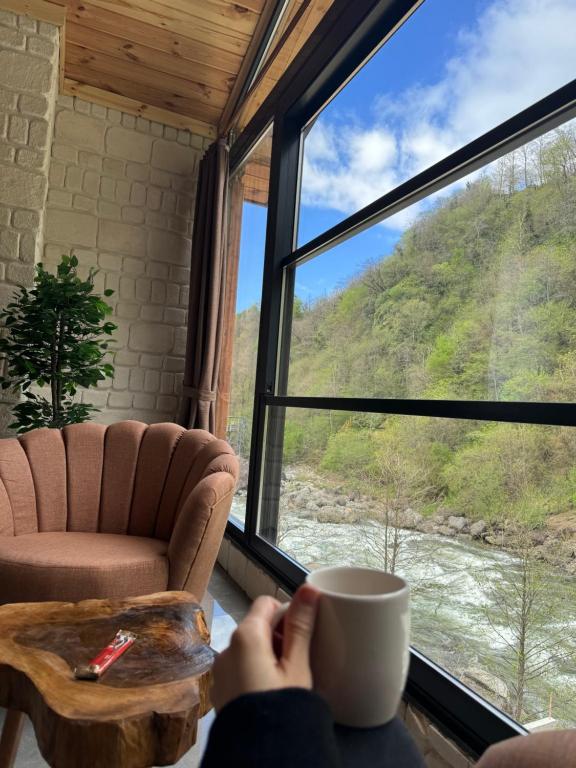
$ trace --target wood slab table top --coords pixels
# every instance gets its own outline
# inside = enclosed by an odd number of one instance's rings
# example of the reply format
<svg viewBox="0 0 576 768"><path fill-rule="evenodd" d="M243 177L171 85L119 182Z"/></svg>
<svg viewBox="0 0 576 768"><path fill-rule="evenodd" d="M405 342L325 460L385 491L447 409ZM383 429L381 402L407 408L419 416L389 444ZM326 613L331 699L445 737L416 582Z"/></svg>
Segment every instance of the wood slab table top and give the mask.
<svg viewBox="0 0 576 768"><path fill-rule="evenodd" d="M41 753L52 768L143 768L173 764L195 743L198 719L211 709L209 700L210 671L215 654L209 646L209 634L201 608L187 592L165 592L131 599L115 600L88 600L77 603L54 602L9 604L0 607L0 706L27 713L32 720ZM137 642L97 681L76 680L73 671L76 666L87 662L108 644L120 628L137 634Z"/></svg>

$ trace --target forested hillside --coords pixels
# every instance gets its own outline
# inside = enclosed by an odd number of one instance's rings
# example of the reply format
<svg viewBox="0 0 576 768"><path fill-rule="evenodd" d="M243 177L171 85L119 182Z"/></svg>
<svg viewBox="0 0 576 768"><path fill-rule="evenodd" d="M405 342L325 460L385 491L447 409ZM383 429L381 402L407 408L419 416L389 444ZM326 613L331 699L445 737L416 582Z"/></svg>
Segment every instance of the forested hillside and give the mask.
<svg viewBox="0 0 576 768"><path fill-rule="evenodd" d="M306 306L297 300L292 335L289 394L302 395L516 401L573 402L576 398L576 130L570 125L507 156L479 178L449 196L440 199L403 234L392 253L369 265L341 291ZM329 479L336 474L352 486L366 484L395 503L431 512L440 504L474 519L515 519L536 526L552 514L571 513L576 503L576 431L565 428L390 416L294 411L286 413L285 463L312 465ZM237 316L232 416L250 418L258 311L255 306Z"/></svg>

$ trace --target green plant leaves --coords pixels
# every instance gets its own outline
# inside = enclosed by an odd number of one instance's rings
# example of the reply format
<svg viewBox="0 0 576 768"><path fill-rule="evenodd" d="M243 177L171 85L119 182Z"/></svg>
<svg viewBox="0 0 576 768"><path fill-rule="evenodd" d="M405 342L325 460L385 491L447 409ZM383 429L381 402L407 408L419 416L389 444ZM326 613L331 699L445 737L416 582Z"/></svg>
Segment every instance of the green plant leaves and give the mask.
<svg viewBox="0 0 576 768"><path fill-rule="evenodd" d="M97 270L90 269L87 279L81 279L77 270L79 263L77 257L64 255L54 274L48 272L41 263L37 264L33 290L18 286L14 299L0 313L0 320L5 323L6 333L0 340L0 353L8 358L7 375L0 378L0 387L4 390L22 391L26 399L14 406L15 422L10 426L20 432L45 426L54 428L87 420L97 408L89 404L73 402L78 387L87 388L113 376L114 370L112 364L103 362L111 343L109 339L118 326L105 319L113 310L94 290L94 280ZM28 391L31 386L50 387L50 398ZM103 294L108 297L114 293L108 288ZM102 335L106 335L106 342L101 341Z"/></svg>

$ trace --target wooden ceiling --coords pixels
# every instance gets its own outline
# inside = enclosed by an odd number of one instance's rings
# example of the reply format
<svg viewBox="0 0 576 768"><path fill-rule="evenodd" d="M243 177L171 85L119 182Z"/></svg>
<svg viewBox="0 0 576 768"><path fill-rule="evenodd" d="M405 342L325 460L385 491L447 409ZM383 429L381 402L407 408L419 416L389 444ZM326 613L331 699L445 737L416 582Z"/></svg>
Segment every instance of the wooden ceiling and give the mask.
<svg viewBox="0 0 576 768"><path fill-rule="evenodd" d="M0 6L57 24L60 28L60 86L62 92L214 138L226 134L232 126L239 133L267 97L333 2L329 0L85 0L0 0ZM248 79L270 28L279 2L285 2L282 14L252 83Z"/></svg>
<svg viewBox="0 0 576 768"><path fill-rule="evenodd" d="M90 0L86 2L75 0L55 0L66 5L64 72L64 90L96 100L98 90L103 101L107 98L120 106L119 96L141 106L138 112L210 136L215 136L218 124L263 15L267 0ZM165 113L177 116L171 119Z"/></svg>

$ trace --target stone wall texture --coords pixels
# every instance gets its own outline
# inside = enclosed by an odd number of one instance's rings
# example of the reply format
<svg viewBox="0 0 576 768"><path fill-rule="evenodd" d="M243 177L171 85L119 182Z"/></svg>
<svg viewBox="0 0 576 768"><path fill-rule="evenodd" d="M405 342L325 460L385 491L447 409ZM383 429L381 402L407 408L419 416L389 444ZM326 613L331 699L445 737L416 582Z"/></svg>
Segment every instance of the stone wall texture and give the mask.
<svg viewBox="0 0 576 768"><path fill-rule="evenodd" d="M0 9L0 305L5 305L12 295L16 284L32 285L35 264L41 252L54 111L57 87L58 63L58 27ZM0 399L0 432L4 430L10 419L11 396L3 393Z"/></svg>
<svg viewBox="0 0 576 768"><path fill-rule="evenodd" d="M203 138L73 97L61 96L57 101L49 179L43 259L47 267L54 266L64 254L77 255L82 273L97 267L96 289L112 288L116 293L108 300L114 307L114 321L119 327L115 334L114 379L98 390L85 391L83 398L103 409L96 420L110 423L127 417L150 422L174 420L178 410L184 363L192 225L198 164L205 146Z"/></svg>
<svg viewBox="0 0 576 768"><path fill-rule="evenodd" d="M398 715L404 722L423 755L428 768L473 768L476 760L468 755L445 734L422 712L413 705L403 701L400 706ZM287 602L291 596L277 585L273 578L251 560L228 539L224 538L218 556L218 563L236 584L252 599L262 595L269 595L282 602Z"/></svg>
<svg viewBox="0 0 576 768"><path fill-rule="evenodd" d="M110 288L116 293L109 299L118 328L111 357L116 375L99 388L83 392L82 398L102 409L96 420L108 423L129 417L149 422L174 420L178 412L184 364L192 222L199 160L209 141L193 134L69 96L58 96L58 29L52 25L0 10L0 306L7 304L17 284L32 284L35 263L40 262L53 269L64 254L77 256L82 276L92 268L99 270L94 282L98 291ZM5 435L13 399L2 392L0 403L0 433Z"/></svg>

